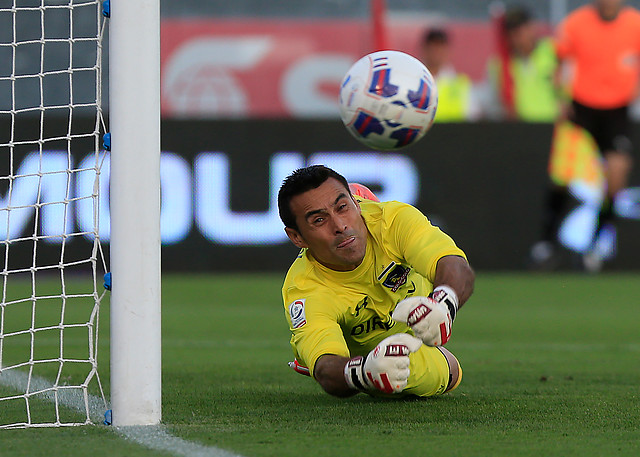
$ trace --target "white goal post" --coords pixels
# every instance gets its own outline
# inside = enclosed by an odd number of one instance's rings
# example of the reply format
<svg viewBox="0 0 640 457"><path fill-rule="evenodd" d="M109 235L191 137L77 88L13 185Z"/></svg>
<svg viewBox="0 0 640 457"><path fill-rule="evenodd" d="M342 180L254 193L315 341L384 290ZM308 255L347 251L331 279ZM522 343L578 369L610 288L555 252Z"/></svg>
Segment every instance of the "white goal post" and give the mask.
<svg viewBox="0 0 640 457"><path fill-rule="evenodd" d="M0 429L32 427L54 427L101 423L106 409L110 423L117 426L159 424L161 417L160 256L160 33L159 0L0 0L0 245ZM110 346L111 370L110 399L104 395L99 374L107 369L98 363L99 316L106 294L102 284L108 263L111 271ZM109 31L109 128L102 118L103 34ZM109 132L111 153L103 150L103 134ZM103 242L110 242L109 260L103 254Z"/></svg>
<svg viewBox="0 0 640 457"><path fill-rule="evenodd" d="M158 424L161 419L160 236L160 13L159 0L112 0L109 28L109 73L110 101L109 118L111 137L111 251L110 255L113 285L111 299L111 394L113 426Z"/></svg>

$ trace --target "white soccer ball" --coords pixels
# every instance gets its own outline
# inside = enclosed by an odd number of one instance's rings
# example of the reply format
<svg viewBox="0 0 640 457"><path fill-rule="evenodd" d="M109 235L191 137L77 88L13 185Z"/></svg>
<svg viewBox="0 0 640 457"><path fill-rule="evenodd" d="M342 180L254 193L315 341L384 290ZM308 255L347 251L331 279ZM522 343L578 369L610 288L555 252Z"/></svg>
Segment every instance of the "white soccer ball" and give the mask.
<svg viewBox="0 0 640 457"><path fill-rule="evenodd" d="M341 117L345 125L354 137L371 148L382 150L398 149L414 143L424 136L433 123L438 103L438 94L434 78L425 66L417 59L403 52L386 50L368 54L356 62L349 70L342 81L339 99Z"/></svg>

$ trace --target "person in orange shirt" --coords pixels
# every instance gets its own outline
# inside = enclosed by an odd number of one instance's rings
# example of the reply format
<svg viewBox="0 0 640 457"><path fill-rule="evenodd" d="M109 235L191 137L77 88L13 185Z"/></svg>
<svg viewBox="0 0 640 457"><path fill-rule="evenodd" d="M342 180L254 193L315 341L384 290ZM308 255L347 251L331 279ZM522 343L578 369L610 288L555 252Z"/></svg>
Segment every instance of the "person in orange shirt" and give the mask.
<svg viewBox="0 0 640 457"><path fill-rule="evenodd" d="M624 4L624 0L595 0L571 12L559 26L556 41L556 52L560 62L570 62L573 70L570 92L571 103L567 110L569 120L588 131L595 141L603 158L606 192L599 216L597 229L594 238L594 245L603 229L610 227L614 218L612 202L616 194L626 186L632 166L632 144L630 139L631 123L629 116L629 106L637 95L638 84L640 80L640 12ZM599 269L598 260L585 255L585 268L593 270Z"/></svg>

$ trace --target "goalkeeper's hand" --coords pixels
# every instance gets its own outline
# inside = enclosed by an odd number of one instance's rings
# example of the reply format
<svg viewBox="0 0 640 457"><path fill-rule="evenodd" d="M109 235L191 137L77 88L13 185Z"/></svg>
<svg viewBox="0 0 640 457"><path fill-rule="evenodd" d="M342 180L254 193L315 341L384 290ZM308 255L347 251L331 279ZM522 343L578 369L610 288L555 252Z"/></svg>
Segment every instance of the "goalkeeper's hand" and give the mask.
<svg viewBox="0 0 640 457"><path fill-rule="evenodd" d="M418 350L423 345L420 340L406 333L400 333L388 337L379 343L366 357L358 356L349 360L345 366L344 373L347 384L353 389L370 392L379 391L388 394L401 392L406 386L410 371L409 367L410 363L409 354Z"/></svg>
<svg viewBox="0 0 640 457"><path fill-rule="evenodd" d="M408 325L417 337L421 339L424 344L430 346L440 346L446 344L451 335L452 326L458 307L458 299L453 289L447 286L439 286L427 297L411 297L400 301L392 314L393 319Z"/></svg>

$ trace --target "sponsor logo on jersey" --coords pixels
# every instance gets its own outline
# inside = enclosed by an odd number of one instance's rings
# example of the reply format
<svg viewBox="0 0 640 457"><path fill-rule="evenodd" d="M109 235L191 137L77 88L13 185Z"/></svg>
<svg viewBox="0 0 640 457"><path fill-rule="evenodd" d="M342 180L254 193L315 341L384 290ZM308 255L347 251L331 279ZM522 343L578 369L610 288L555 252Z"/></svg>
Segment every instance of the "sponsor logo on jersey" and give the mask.
<svg viewBox="0 0 640 457"><path fill-rule="evenodd" d="M395 325L395 321L388 317L383 321L379 316L375 316L362 323L356 325L352 328L350 332L351 336L357 336L369 333L377 329L381 330L386 331L390 329Z"/></svg>
<svg viewBox="0 0 640 457"><path fill-rule="evenodd" d="M305 307L305 299L298 299L291 303L289 307L289 314L291 318L291 322L293 329L298 328L306 324Z"/></svg>
<svg viewBox="0 0 640 457"><path fill-rule="evenodd" d="M362 302L358 303L355 308L355 317L358 317L359 315L361 310L366 308L368 303L368 296L365 296L365 297Z"/></svg>

